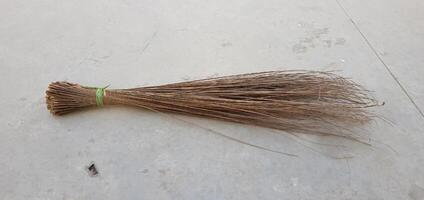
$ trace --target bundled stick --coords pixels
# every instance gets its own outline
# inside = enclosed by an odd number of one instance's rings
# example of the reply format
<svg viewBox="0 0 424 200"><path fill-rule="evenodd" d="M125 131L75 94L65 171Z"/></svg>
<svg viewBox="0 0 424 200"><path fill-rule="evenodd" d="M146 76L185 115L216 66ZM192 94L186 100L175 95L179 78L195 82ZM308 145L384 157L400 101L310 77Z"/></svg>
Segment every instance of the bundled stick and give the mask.
<svg viewBox="0 0 424 200"><path fill-rule="evenodd" d="M304 71L271 71L265 72L228 76L162 85L129 89L111 89L86 87L76 84L65 82L55 82L50 84L46 93L47 106L51 113L58 115L62 115L90 107L108 105L125 105L138 107L156 111L205 117L228 121L265 127L293 132L310 133L329 135L337 135L345 137L353 137L348 130L353 127L369 122L373 116L366 108L378 105L376 100L370 96L368 91L350 80L328 72Z"/></svg>

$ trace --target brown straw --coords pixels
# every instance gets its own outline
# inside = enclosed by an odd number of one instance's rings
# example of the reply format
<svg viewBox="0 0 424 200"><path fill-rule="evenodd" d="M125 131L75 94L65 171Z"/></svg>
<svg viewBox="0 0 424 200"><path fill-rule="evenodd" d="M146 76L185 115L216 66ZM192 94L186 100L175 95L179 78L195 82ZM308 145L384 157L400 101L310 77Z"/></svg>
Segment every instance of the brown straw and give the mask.
<svg viewBox="0 0 424 200"><path fill-rule="evenodd" d="M370 96L368 91L350 80L328 72L306 71L271 71L265 72L229 76L162 85L129 89L111 89L86 87L76 84L65 82L55 82L50 84L46 92L47 107L54 115L62 115L93 106L108 105L125 105L138 107L156 111L212 118L222 120L265 127L293 132L322 134L327 135L336 135L344 137L355 138L349 130L353 127L364 124L370 121L373 115L365 109L377 105L376 100Z"/></svg>

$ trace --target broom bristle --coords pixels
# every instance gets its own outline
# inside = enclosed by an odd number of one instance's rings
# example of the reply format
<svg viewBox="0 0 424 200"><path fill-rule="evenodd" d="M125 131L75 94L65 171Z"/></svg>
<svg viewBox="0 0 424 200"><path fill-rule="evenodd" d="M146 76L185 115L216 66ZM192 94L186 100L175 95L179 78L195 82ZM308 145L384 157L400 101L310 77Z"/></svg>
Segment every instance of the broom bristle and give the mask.
<svg viewBox="0 0 424 200"><path fill-rule="evenodd" d="M273 71L257 73L246 74L199 80L156 86L127 89L105 89L104 101L105 105L119 104L139 107L157 111L199 116L289 131L308 133L331 134L339 131L347 126L354 126L363 124L371 120L372 115L365 108L378 105L376 100L370 96L368 91L350 80L328 72L302 71ZM96 106L96 89L66 82L55 82L50 84L46 93L47 107L54 115L62 115L89 107Z"/></svg>

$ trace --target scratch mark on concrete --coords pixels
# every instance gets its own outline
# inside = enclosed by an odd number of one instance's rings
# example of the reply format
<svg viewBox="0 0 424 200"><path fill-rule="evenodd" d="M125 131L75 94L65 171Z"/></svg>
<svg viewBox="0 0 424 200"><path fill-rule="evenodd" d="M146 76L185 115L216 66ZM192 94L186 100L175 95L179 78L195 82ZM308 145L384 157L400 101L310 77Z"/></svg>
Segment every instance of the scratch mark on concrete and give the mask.
<svg viewBox="0 0 424 200"><path fill-rule="evenodd" d="M150 38L146 41L144 46L143 49L142 49L140 54L143 55L146 50L147 50L150 45L150 44L157 35L158 31L155 31Z"/></svg>

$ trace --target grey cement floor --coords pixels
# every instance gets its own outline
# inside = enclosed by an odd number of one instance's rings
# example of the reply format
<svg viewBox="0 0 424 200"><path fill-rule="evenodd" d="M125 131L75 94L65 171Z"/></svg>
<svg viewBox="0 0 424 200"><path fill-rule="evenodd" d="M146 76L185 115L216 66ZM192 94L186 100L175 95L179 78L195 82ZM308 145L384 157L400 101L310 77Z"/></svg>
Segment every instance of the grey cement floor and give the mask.
<svg viewBox="0 0 424 200"><path fill-rule="evenodd" d="M208 1L125 0L109 1L1 0L0 8L0 199L268 199L424 199L424 65L424 2L417 0L340 0L256 1L226 0ZM281 132L260 128L194 118L169 116L128 108L108 108L87 111L65 117L53 117L46 109L43 92L51 81L64 80L95 86L111 85L112 89L168 83L199 78L232 74L286 69L338 70L338 73L348 76L375 92L375 96L387 104L374 110L392 123L377 120L362 130L368 134L372 147L338 139L304 136L300 138ZM208 129L257 145L284 152L296 154L299 158L293 158L247 146L222 137ZM93 161L101 174L91 178L85 169ZM343 148L318 143L343 144ZM350 159L335 159L344 156L354 156Z"/></svg>

